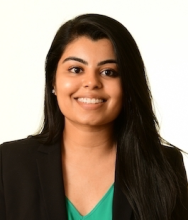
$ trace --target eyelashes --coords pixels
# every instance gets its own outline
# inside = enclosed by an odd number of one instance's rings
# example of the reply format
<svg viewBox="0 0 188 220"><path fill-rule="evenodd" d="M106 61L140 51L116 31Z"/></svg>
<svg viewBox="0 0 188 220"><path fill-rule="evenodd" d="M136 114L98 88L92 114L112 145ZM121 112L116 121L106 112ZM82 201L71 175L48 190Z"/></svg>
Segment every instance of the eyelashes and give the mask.
<svg viewBox="0 0 188 220"><path fill-rule="evenodd" d="M78 74L79 73L83 72L83 69L79 67L73 67L68 69L70 72Z"/></svg>
<svg viewBox="0 0 188 220"><path fill-rule="evenodd" d="M100 73L102 76L113 77L118 77L119 75L117 71L113 69L107 68L108 69L101 70ZM68 69L68 71L75 74L79 74L84 72L83 68L75 66L76 67L72 67Z"/></svg>
<svg viewBox="0 0 188 220"><path fill-rule="evenodd" d="M101 70L101 75L112 77L116 77L119 76L118 72L112 69L106 69L102 71Z"/></svg>
<svg viewBox="0 0 188 220"><path fill-rule="evenodd" d="M74 73L78 73L76 74L81 73L83 72L83 69L80 67L72 67L68 69L70 71L68 72Z"/></svg>

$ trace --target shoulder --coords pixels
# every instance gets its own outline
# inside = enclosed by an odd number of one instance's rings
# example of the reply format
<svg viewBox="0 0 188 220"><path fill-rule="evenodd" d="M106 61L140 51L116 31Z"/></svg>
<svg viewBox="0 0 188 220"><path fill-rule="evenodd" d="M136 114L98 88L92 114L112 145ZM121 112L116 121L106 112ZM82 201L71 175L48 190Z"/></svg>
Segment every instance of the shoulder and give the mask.
<svg viewBox="0 0 188 220"><path fill-rule="evenodd" d="M20 140L12 141L4 143L0 146L0 178L2 178L4 182L5 183L10 184L10 182L16 183L15 182L23 181L23 178L33 179L33 182L37 173L37 161L39 157L39 149L41 145L36 139L32 138L28 138Z"/></svg>
<svg viewBox="0 0 188 220"><path fill-rule="evenodd" d="M170 163L172 167L177 168L177 165L180 165L184 167L183 162L183 157L180 149L177 148L172 146L173 147L164 145L163 144L162 149L163 153L168 162Z"/></svg>
<svg viewBox="0 0 188 220"><path fill-rule="evenodd" d="M32 138L28 138L24 139L18 140L7 142L6 142L0 145L0 150L1 158L4 158L4 160L9 160L7 161L18 159L23 157L27 157L27 155L31 155L29 156L35 155L40 145L40 144L36 139Z"/></svg>
<svg viewBox="0 0 188 220"><path fill-rule="evenodd" d="M163 154L170 165L178 178L181 177L183 177L186 181L187 179L187 177L185 168L182 154L181 150L177 148L172 146L173 147L169 146L162 146L162 148Z"/></svg>
<svg viewBox="0 0 188 220"><path fill-rule="evenodd" d="M181 155L181 149L180 151L177 147L165 145L162 145L162 150L165 155L169 158L172 157L170 158L175 158Z"/></svg>
<svg viewBox="0 0 188 220"><path fill-rule="evenodd" d="M22 145L22 146L26 144L29 145L35 143L35 144L40 142L36 141L38 140L32 137L27 137L29 138L20 139L11 141L5 142L0 145L1 147L5 146L9 147L7 146L11 147L9 146L18 146Z"/></svg>
<svg viewBox="0 0 188 220"><path fill-rule="evenodd" d="M14 161L19 163L19 161L24 161L26 162L33 161L41 157L41 155L48 154L55 153L59 154L60 148L60 141L55 141L49 144L40 142L38 138L32 137L28 138L14 141L6 142L0 145L0 157L1 163L5 161L6 164L10 162L11 163Z"/></svg>
<svg viewBox="0 0 188 220"><path fill-rule="evenodd" d="M188 205L188 188L187 175L186 170L184 164L183 157L181 152L182 151L175 147L173 147L163 146L163 151L168 163L173 171L176 177L180 187L183 193L184 194L186 195L187 203Z"/></svg>
<svg viewBox="0 0 188 220"><path fill-rule="evenodd" d="M187 176L183 160L183 156L182 155L181 150L175 147L166 146L162 146L163 155L164 155L167 160L169 165L170 165L172 170L176 177L178 193L177 195L176 204L172 216L173 214L173 219L187 219L188 215L188 187Z"/></svg>

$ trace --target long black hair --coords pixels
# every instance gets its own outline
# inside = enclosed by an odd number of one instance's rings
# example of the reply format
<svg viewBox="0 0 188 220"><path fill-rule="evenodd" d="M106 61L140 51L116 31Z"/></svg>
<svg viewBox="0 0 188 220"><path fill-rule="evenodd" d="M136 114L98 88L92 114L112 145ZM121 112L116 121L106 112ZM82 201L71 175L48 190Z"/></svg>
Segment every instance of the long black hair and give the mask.
<svg viewBox="0 0 188 220"><path fill-rule="evenodd" d="M45 98L44 111L44 122L40 133L36 137L46 143L50 143L60 138L64 127L64 117L59 108L56 97L52 92L58 62L60 59L67 45L80 36L86 36L94 40L105 38L109 39L113 45L117 60L118 70L121 80L123 92L123 106L119 115L114 124L114 133L117 144L117 173L121 183L121 187L133 209L135 218L141 220L158 220L160 219L167 220L171 219L171 215L179 192L177 178L166 159L161 144L162 139L158 133L159 126L153 110L152 101L152 97L143 61L140 53L135 41L127 29L119 22L107 16L96 14L85 14L68 21L59 28L52 43L46 58L45 70L46 76Z"/></svg>

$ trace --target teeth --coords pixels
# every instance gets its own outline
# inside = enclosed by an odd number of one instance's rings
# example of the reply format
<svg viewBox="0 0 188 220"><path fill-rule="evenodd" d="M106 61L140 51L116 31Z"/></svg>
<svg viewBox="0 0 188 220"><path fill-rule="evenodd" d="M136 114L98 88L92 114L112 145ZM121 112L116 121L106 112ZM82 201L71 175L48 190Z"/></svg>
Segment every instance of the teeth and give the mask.
<svg viewBox="0 0 188 220"><path fill-rule="evenodd" d="M93 99L89 98L78 98L78 101L81 102L90 104L94 104L103 102L103 100L102 99L98 99L92 98Z"/></svg>

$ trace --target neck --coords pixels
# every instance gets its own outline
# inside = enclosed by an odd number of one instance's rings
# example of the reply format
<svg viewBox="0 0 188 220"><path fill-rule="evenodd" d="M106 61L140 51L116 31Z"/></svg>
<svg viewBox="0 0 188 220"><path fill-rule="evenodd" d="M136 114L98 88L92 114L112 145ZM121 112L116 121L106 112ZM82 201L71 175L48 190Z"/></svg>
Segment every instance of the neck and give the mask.
<svg viewBox="0 0 188 220"><path fill-rule="evenodd" d="M75 124L69 121L66 121L64 130L63 135L63 144L62 142L63 150L63 154L67 156L70 155L75 155L80 158L83 156L84 157L89 155L93 155L93 157L97 157L106 155L107 152L113 152L111 151L115 149L115 144L113 138L113 124L111 124L100 126L81 126L77 124Z"/></svg>

